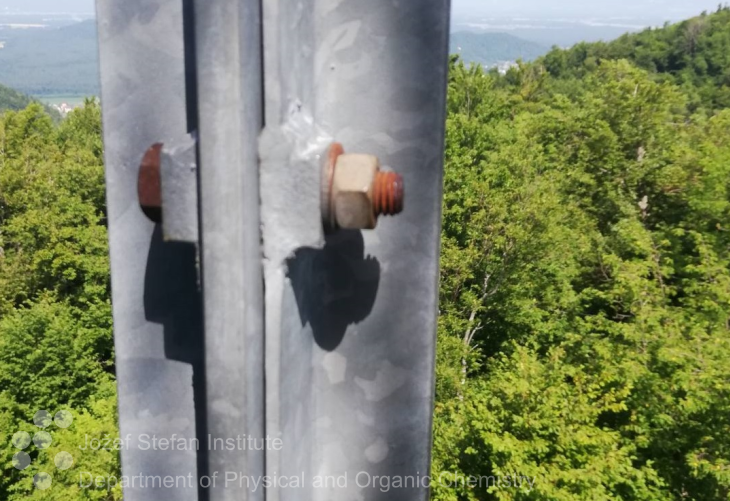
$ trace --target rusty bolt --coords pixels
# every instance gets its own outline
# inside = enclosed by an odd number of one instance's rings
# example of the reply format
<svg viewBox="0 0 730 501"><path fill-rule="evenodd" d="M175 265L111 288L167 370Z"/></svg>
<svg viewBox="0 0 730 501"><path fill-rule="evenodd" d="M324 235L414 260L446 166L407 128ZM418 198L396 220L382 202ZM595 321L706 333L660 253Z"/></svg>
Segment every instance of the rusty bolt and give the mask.
<svg viewBox="0 0 730 501"><path fill-rule="evenodd" d="M325 168L323 195L323 218L328 229L374 229L379 215L396 215L402 211L404 198L404 184L402 176L394 172L381 170L379 159L373 155L355 154L345 154L341 144L335 143L330 147Z"/></svg>
<svg viewBox="0 0 730 501"><path fill-rule="evenodd" d="M373 203L376 214L390 216L399 214L403 210L404 192L404 184L402 176L394 172L379 171L376 176L373 191Z"/></svg>
<svg viewBox="0 0 730 501"><path fill-rule="evenodd" d="M156 143L147 150L144 155L140 165L138 177L138 197L141 209L146 216L152 221L156 223L162 223L161 178L161 152L163 145L160 143Z"/></svg>

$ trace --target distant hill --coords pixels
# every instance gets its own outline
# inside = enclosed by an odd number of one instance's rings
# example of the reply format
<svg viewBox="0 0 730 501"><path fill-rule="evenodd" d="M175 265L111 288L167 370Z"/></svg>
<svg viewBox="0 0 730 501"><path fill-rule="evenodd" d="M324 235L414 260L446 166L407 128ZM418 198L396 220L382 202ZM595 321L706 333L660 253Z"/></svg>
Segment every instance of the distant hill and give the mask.
<svg viewBox="0 0 730 501"><path fill-rule="evenodd" d="M29 96L19 92L6 86L0 85L0 111L13 110L21 110L28 106L34 100Z"/></svg>
<svg viewBox="0 0 730 501"><path fill-rule="evenodd" d="M555 46L568 47L581 42L608 41L613 40L628 32L640 31L646 27L663 24L655 19L644 19L630 17L618 20L613 18L602 19L590 18L582 20L576 19L502 18L482 18L478 16L463 16L452 21L452 33L464 31L483 33L507 33L520 39L534 42L549 47Z"/></svg>
<svg viewBox="0 0 730 501"><path fill-rule="evenodd" d="M35 102L36 100L29 96L3 85L0 85L0 114L5 111L14 111L21 110L27 107L31 102ZM45 106L47 112L56 120L60 120L61 116L55 109Z"/></svg>
<svg viewBox="0 0 730 501"><path fill-rule="evenodd" d="M451 37L450 53L459 55L462 60L468 63L477 63L491 67L503 62L514 61L521 59L525 61L531 61L547 53L551 48L504 33L454 32Z"/></svg>
<svg viewBox="0 0 730 501"><path fill-rule="evenodd" d="M565 79L580 78L600 65L603 60L627 59L642 68L656 74L659 78L672 80L685 91L690 101L690 111L702 107L714 110L730 108L730 7L720 7L715 13L707 14L656 29L648 29L638 33L627 34L611 42L580 43L567 50L553 49L540 60L552 76Z"/></svg>
<svg viewBox="0 0 730 501"><path fill-rule="evenodd" d="M71 96L82 96L99 95L97 32L95 21L91 20L66 26L38 29L0 29L0 41L5 45L0 50L0 83L34 96L43 97L58 95ZM450 53L458 53L464 61L490 66L519 59L530 61L548 52L548 47L504 33L488 33L456 32L452 34Z"/></svg>
<svg viewBox="0 0 730 501"><path fill-rule="evenodd" d="M96 26L95 21L86 21L59 28L31 29L0 29L0 42L4 45L0 52L0 83L34 96L42 96L58 94L79 95L99 95L98 60Z"/></svg>

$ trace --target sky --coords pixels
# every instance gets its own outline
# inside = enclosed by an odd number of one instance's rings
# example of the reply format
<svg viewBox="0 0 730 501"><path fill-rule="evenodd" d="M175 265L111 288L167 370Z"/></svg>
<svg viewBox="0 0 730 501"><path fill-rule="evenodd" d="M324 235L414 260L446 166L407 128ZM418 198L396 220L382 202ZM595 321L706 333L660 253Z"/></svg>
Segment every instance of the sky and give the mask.
<svg viewBox="0 0 730 501"><path fill-rule="evenodd" d="M477 15L499 17L523 16L531 19L548 18L585 18L585 17L646 19L651 20L680 20L700 14L703 10L714 11L718 5L728 0L551 0L452 0L452 9L455 16Z"/></svg>
<svg viewBox="0 0 730 501"><path fill-rule="evenodd" d="M95 9L94 4L94 0L0 0L0 12L6 9L19 10L25 12L70 13L93 13Z"/></svg>
<svg viewBox="0 0 730 501"><path fill-rule="evenodd" d="M534 19L545 18L577 18L586 17L641 18L655 20L679 20L699 14L703 10L715 10L719 2L726 0L549 0L452 0L452 7L455 15L460 16L476 15L501 17L522 16ZM94 0L0 0L0 12L5 9L42 12L94 13Z"/></svg>

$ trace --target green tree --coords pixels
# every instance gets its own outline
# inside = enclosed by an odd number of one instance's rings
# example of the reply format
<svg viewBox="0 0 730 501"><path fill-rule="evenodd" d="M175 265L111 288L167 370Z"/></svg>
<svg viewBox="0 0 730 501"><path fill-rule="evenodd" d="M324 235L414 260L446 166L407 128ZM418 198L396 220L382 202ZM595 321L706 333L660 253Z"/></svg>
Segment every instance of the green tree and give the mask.
<svg viewBox="0 0 730 501"><path fill-rule="evenodd" d="M582 68L581 77L544 75L528 64L501 78L452 61L447 136L436 409L433 470L436 477L524 475L535 479L534 487L435 485L434 499L588 499L726 499L728 495L728 385L730 381L730 270L727 111L713 116L691 115L691 99L682 88L622 60L604 60L597 68ZM565 61L581 60L606 47L585 45ZM551 64L569 66L554 51Z"/></svg>
<svg viewBox="0 0 730 501"><path fill-rule="evenodd" d="M77 499L121 499L121 493L79 489L77 472L81 469L104 475L119 475L118 451L81 451L87 437L116 437L116 395L113 371L113 353L103 178L100 113L98 102L87 101L85 107L73 113L59 125L55 124L40 105L32 104L23 111L6 113L0 121L0 425L5 437L0 448L2 463L0 498L9 500L24 499L64 500ZM19 452L9 439L16 431L38 432L31 418L39 410L72 412L74 423L66 430L51 424L52 446L46 450L31 444L25 449L33 463L21 471L13 467L12 457ZM40 471L53 474L53 488L48 490L35 489L32 477ZM76 467L60 471L54 463L55 455L62 451L70 452Z"/></svg>

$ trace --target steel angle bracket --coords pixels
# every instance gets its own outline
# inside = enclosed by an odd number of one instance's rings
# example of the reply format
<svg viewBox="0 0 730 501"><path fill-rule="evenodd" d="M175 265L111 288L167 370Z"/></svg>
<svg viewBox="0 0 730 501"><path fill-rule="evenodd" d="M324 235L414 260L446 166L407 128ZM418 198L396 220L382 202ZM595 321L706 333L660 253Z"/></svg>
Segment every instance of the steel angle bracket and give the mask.
<svg viewBox="0 0 730 501"><path fill-rule="evenodd" d="M189 443L200 437L204 429L205 376L204 371L202 309L195 245L165 242L161 228L147 219L140 208L137 192L140 162L149 145L186 134L196 126L189 123L186 113L189 89L186 76L183 7L181 2L170 0L98 0L97 8L102 91L101 95L104 135L117 382L119 403L120 438L125 441L121 451L123 475L131 478L136 475L161 478L189 475L196 479L206 466L195 450L189 447L165 450L145 446L154 438L176 436ZM199 499L197 483L177 484L171 488L136 483L125 488L124 496L127 501L148 500L193 501Z"/></svg>
<svg viewBox="0 0 730 501"><path fill-rule="evenodd" d="M283 450L267 450L266 469L291 480L299 475L307 481L299 490L280 484L267 489L267 501L350 499L375 500L427 500L433 401L439 243L450 5L448 0L409 2L380 0L269 0L263 2L266 127L261 142L261 186L266 295L266 434L282 439ZM382 219L373 231L342 231L324 237L318 222L319 166L333 137L349 150L374 154L401 174L407 188L403 212L397 217ZM383 489L379 479L390 480L400 488Z"/></svg>
<svg viewBox="0 0 730 501"><path fill-rule="evenodd" d="M248 486L217 481L227 472L243 472L254 477L263 475L264 451L228 445L263 436L263 289L259 225L257 140L262 126L260 16L256 3L231 1L213 2L186 0L96 0L99 37L116 358L123 476L149 479L128 484L124 493L126 500L192 500L263 499L263 491L249 492ZM162 448L150 444L168 443Z"/></svg>
<svg viewBox="0 0 730 501"><path fill-rule="evenodd" d="M161 151L160 168L161 211L163 236L166 241L199 244L198 192L197 147L197 133L191 133L163 144Z"/></svg>
<svg viewBox="0 0 730 501"><path fill-rule="evenodd" d="M449 6L448 0L397 2L390 0L267 0L262 3L228 0L97 0L119 403L123 476L190 478L188 482L127 486L126 500L273 500L378 499L425 500L428 496L434 365ZM323 231L323 165L334 141L343 143L347 150L375 155L402 175L380 175L377 187L394 179L396 189L386 208L373 205L378 213L403 208L400 217L383 219L374 230ZM400 488L384 491L375 478L408 479ZM150 437L177 441L178 448L149 448ZM154 157L144 155L153 144L159 144ZM403 181L409 190L404 205L401 198Z"/></svg>

